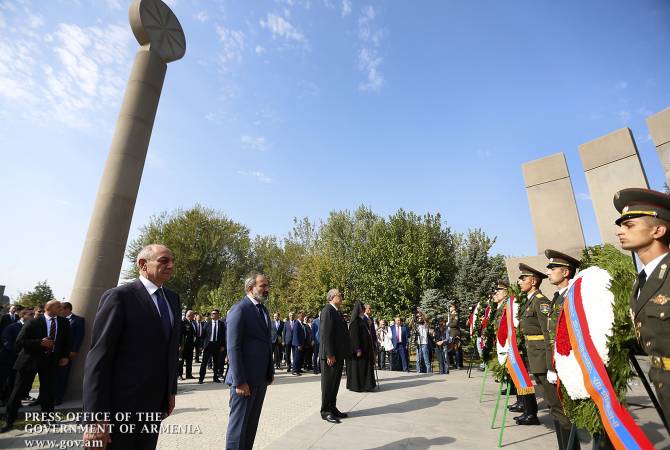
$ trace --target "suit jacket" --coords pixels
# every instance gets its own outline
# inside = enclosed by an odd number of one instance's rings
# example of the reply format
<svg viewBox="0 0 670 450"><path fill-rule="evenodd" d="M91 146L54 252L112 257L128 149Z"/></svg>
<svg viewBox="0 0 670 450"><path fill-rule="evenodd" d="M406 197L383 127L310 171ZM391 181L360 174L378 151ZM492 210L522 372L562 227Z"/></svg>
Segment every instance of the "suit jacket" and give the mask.
<svg viewBox="0 0 670 450"><path fill-rule="evenodd" d="M320 328L320 318L315 318L311 325L312 337L312 338L316 345L319 345L320 341L320 334L319 336Z"/></svg>
<svg viewBox="0 0 670 450"><path fill-rule="evenodd" d="M14 318L8 313L3 315L0 318L0 335L4 329L8 326L19 321L19 316L18 314L14 314Z"/></svg>
<svg viewBox="0 0 670 450"><path fill-rule="evenodd" d="M246 383L251 387L264 385L271 382L274 378L274 366L272 358L272 347L270 331L270 325L267 321L270 317L266 308L261 306L266 317L261 317L258 309L248 297L244 297L232 307L227 316L227 348L229 367L225 381L229 386L238 386Z"/></svg>
<svg viewBox="0 0 670 450"><path fill-rule="evenodd" d="M187 319L183 319L182 323L181 340L181 346L183 347L194 346L196 338L196 326L195 321L191 321Z"/></svg>
<svg viewBox="0 0 670 450"><path fill-rule="evenodd" d="M326 304L322 310L319 317L320 325L320 340L319 357L324 360L329 356L334 356L337 361L341 361L350 355L350 340L349 331L346 322L340 312L330 304Z"/></svg>
<svg viewBox="0 0 670 450"><path fill-rule="evenodd" d="M15 360L18 355L18 351L16 349L16 340L23 325L20 321L11 324L4 329L0 338L0 362L11 364L13 366Z"/></svg>
<svg viewBox="0 0 670 450"><path fill-rule="evenodd" d="M400 326L400 331L401 343L406 347L408 346L408 342L409 334L407 327L403 325ZM398 331L395 324L390 327L391 331L391 338L393 345L394 349L398 348Z"/></svg>
<svg viewBox="0 0 670 450"><path fill-rule="evenodd" d="M288 320L284 323L283 338L283 342L286 344L292 345L293 339L293 331L295 328L296 323L297 325L297 320L290 321ZM293 327L291 327L291 323L293 323Z"/></svg>
<svg viewBox="0 0 670 450"><path fill-rule="evenodd" d="M226 344L226 324L223 320L218 320L218 329L216 339L217 348L225 348ZM209 321L204 324L202 328L203 338L203 347L206 347L210 344L212 336L212 321Z"/></svg>
<svg viewBox="0 0 670 450"><path fill-rule="evenodd" d="M70 351L78 353L79 352L84 338L85 326L85 320L84 318L74 314L72 314L69 320L72 337L71 347Z"/></svg>
<svg viewBox="0 0 670 450"><path fill-rule="evenodd" d="M278 339L280 336L283 339L284 322L280 320L278 326L276 325L274 320L272 320L271 323L271 331L272 343L274 344Z"/></svg>
<svg viewBox="0 0 670 450"><path fill-rule="evenodd" d="M181 309L179 296L171 290L163 288L169 306L172 312L173 322L170 337L165 337L160 316L153 300L140 280L136 281L110 289L102 295L93 324L91 346L85 361L83 388L83 411L88 412L127 412L166 411L169 397L177 393L178 353L182 323L180 319Z"/></svg>
<svg viewBox="0 0 670 450"><path fill-rule="evenodd" d="M68 320L61 317L56 317L56 324L57 330L55 343L53 351L49 352L40 345L42 339L48 337L46 316L41 316L26 322L19 332L16 339L16 350L20 352L14 365L14 370L37 370L49 366L56 367L59 359L67 357L70 351L71 341L71 334Z"/></svg>
<svg viewBox="0 0 670 450"><path fill-rule="evenodd" d="M305 344L306 336L305 326L302 322L295 320L294 325L292 336L292 346L302 346Z"/></svg>
<svg viewBox="0 0 670 450"><path fill-rule="evenodd" d="M670 278L668 274L670 267L670 254L667 254L658 264L652 273L648 275L646 281L638 295L638 281L635 282L630 299L630 314L634 319L634 324L638 341L642 349L650 356L666 357L670 355L670 329L668 321L670 314ZM650 378L655 382L664 382L657 378L662 378L661 373L667 374L667 372L651 369Z"/></svg>

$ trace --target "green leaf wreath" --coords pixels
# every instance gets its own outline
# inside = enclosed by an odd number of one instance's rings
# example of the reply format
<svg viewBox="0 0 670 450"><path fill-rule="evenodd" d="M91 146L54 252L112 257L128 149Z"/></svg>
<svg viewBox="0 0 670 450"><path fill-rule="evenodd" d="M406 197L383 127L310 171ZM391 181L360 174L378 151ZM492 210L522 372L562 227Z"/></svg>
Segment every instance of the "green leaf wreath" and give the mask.
<svg viewBox="0 0 670 450"><path fill-rule="evenodd" d="M612 333L608 340L608 347L609 363L607 367L607 371L620 402L625 404L625 396L634 375L629 359L629 354L635 342L635 334L629 315L629 306L628 301L636 275L636 271L631 256L623 254L616 248L610 244L585 248L583 253L581 263L582 270L592 266L597 266L607 271L612 279L610 289L614 296L614 321ZM597 406L591 399L572 400L568 395L565 387L561 385L564 413L579 428L583 428L593 435L603 433L604 429Z"/></svg>

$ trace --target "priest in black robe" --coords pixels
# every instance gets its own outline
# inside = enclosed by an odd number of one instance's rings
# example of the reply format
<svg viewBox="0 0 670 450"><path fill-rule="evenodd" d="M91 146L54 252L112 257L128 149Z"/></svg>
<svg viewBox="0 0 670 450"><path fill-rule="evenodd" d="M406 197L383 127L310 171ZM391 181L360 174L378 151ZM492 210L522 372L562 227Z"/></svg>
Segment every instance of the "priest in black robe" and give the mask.
<svg viewBox="0 0 670 450"><path fill-rule="evenodd" d="M370 330L365 320L363 304L357 300L351 314L351 321L349 325L349 330L351 341L351 349L352 355L347 364L347 389L357 392L372 391L376 385L374 371L374 345Z"/></svg>

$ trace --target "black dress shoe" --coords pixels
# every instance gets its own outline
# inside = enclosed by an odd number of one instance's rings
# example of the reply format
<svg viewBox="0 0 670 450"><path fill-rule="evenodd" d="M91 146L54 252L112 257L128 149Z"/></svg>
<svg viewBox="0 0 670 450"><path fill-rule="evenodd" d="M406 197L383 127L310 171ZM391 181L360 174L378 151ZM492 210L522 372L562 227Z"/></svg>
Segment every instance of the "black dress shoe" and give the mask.
<svg viewBox="0 0 670 450"><path fill-rule="evenodd" d="M199 384L203 384L203 380L199 380L198 383Z"/></svg>
<svg viewBox="0 0 670 450"><path fill-rule="evenodd" d="M540 425L540 423L536 415L530 415L525 418L524 418L517 420L517 424L520 425Z"/></svg>
<svg viewBox="0 0 670 450"><path fill-rule="evenodd" d="M525 412L524 414L514 417L513 419L518 422L520 420L525 420L528 416Z"/></svg>
<svg viewBox="0 0 670 450"><path fill-rule="evenodd" d="M195 379L195 377L191 376L187 376L186 379Z"/></svg>
<svg viewBox="0 0 670 450"><path fill-rule="evenodd" d="M217 383L221 383L221 380L217 378L212 380L214 381L213 382Z"/></svg>
<svg viewBox="0 0 670 450"><path fill-rule="evenodd" d="M292 372L292 375L295 376L300 376L303 375L299 372Z"/></svg>
<svg viewBox="0 0 670 450"><path fill-rule="evenodd" d="M334 410L336 411L332 414L336 417L339 418L347 418L348 416L348 414L346 413L344 413L338 410Z"/></svg>
<svg viewBox="0 0 670 450"><path fill-rule="evenodd" d="M524 408L522 404L520 403L516 403L507 407L510 412L524 412Z"/></svg>
<svg viewBox="0 0 670 450"><path fill-rule="evenodd" d="M323 419L324 420L331 423L341 423L341 421L336 417L332 414L327 414L327 415L322 417Z"/></svg>
<svg viewBox="0 0 670 450"><path fill-rule="evenodd" d="M289 369L291 368L287 369L287 373L291 373L291 369Z"/></svg>

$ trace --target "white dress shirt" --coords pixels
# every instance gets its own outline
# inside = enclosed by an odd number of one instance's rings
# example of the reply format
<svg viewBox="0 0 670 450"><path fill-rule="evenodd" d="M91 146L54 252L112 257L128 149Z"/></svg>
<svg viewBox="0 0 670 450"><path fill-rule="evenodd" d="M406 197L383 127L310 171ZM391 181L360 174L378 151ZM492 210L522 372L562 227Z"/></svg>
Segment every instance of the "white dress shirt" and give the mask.
<svg viewBox="0 0 670 450"><path fill-rule="evenodd" d="M162 288L155 285L155 284L140 274L139 279L142 283L146 289L152 299L155 306L158 312L159 316L161 316L160 309L158 305L158 296L155 292ZM168 301L167 305L171 324L174 324L174 319L172 310ZM163 295L167 303L167 297L163 290Z"/></svg>

